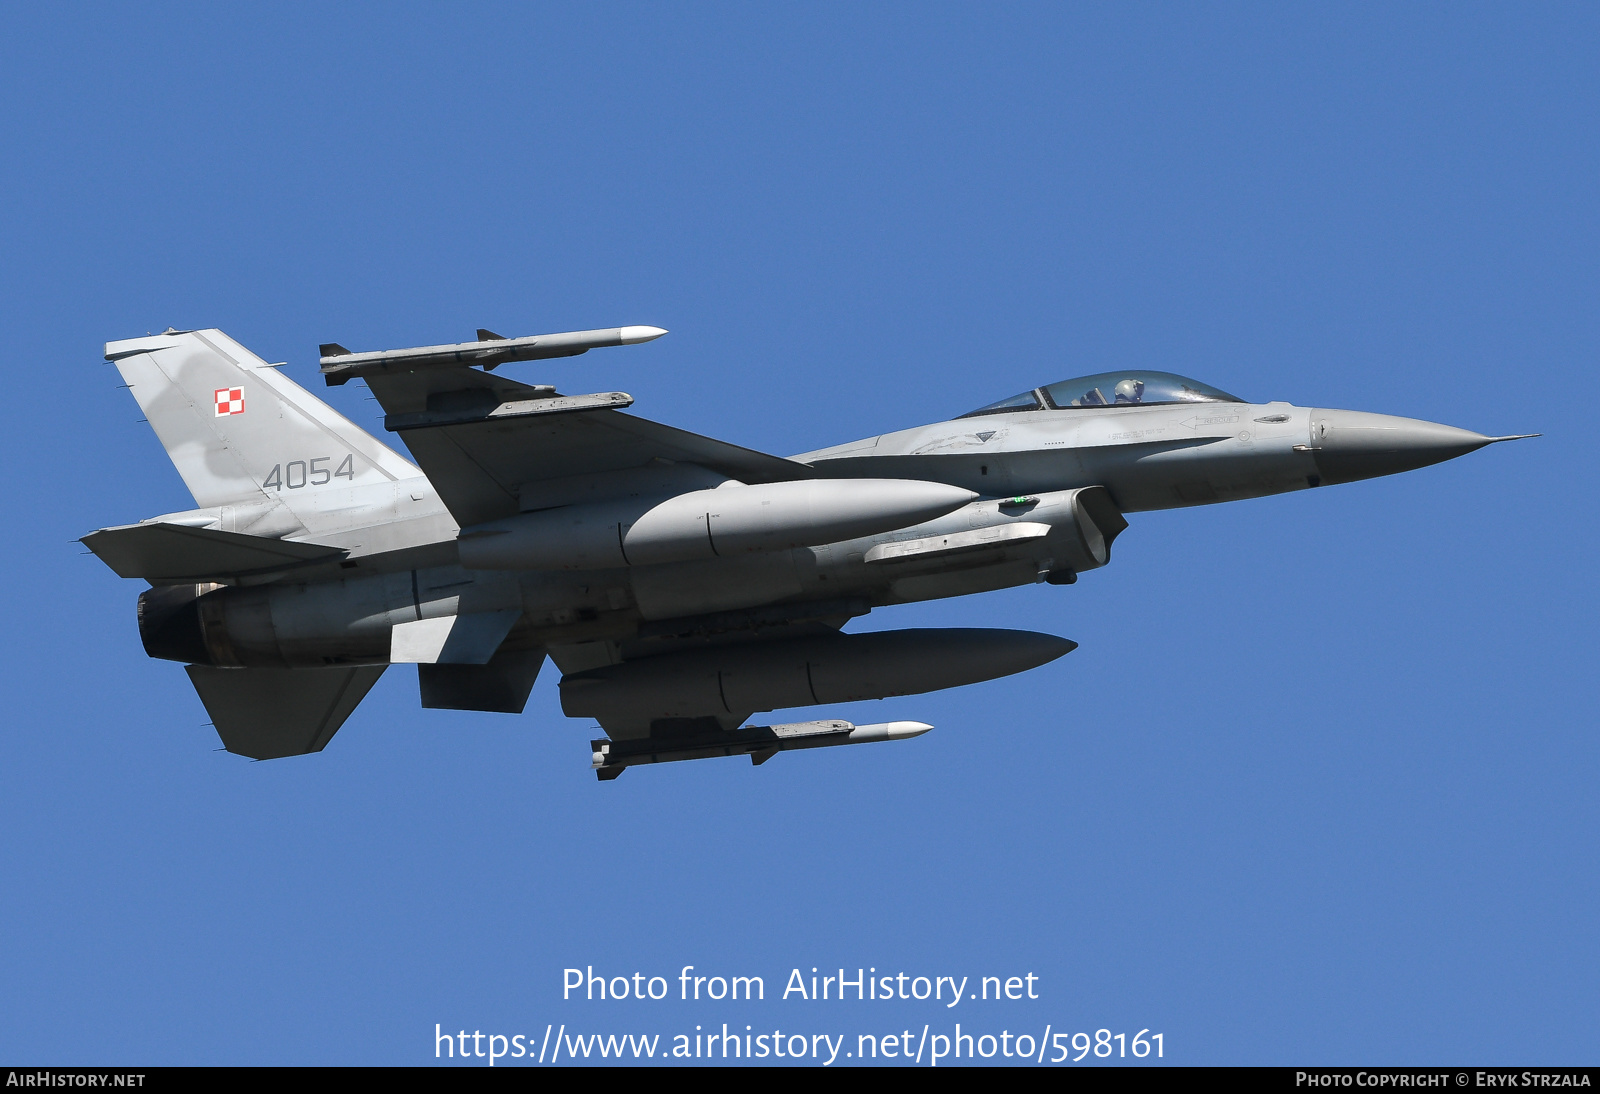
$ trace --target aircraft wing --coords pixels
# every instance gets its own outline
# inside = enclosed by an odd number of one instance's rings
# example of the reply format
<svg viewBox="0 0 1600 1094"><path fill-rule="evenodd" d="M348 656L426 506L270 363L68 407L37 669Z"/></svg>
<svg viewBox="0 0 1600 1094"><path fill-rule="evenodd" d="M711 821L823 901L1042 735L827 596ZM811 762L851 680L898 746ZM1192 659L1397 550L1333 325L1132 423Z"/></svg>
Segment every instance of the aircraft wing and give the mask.
<svg viewBox="0 0 1600 1094"><path fill-rule="evenodd" d="M622 413L619 408L633 402L624 392L562 397L551 388L525 385L472 368L450 367L364 377L386 413L385 428L398 433L458 523L467 526L514 515L519 511L519 495L524 485L566 476L625 471L665 462L698 465L747 483L786 481L815 477L809 466Z"/></svg>
<svg viewBox="0 0 1600 1094"><path fill-rule="evenodd" d="M156 584L224 580L279 571L348 554L343 548L266 538L239 533L156 522L101 529L80 540L122 578L142 578Z"/></svg>

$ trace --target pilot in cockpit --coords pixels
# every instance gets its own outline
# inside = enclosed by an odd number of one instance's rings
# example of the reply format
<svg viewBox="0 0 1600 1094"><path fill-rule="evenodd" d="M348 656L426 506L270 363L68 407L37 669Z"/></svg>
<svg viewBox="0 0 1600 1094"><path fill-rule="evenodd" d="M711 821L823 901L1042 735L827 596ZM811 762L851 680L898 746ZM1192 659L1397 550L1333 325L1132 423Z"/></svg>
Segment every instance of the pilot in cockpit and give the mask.
<svg viewBox="0 0 1600 1094"><path fill-rule="evenodd" d="M1130 378L1119 381L1115 386L1115 404L1136 404L1141 402L1145 386L1144 381L1134 378Z"/></svg>

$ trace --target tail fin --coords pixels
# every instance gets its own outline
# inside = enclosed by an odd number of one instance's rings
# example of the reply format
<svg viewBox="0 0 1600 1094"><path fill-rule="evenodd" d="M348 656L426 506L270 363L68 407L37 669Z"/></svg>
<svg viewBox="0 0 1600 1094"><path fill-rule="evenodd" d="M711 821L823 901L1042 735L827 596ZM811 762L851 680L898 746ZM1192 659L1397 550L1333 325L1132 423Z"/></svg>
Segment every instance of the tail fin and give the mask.
<svg viewBox="0 0 1600 1094"><path fill-rule="evenodd" d="M296 514L312 511L309 486L347 487L412 478L422 473L412 464L219 330L169 331L161 335L107 343L106 359L114 362L200 508L265 500L283 505Z"/></svg>

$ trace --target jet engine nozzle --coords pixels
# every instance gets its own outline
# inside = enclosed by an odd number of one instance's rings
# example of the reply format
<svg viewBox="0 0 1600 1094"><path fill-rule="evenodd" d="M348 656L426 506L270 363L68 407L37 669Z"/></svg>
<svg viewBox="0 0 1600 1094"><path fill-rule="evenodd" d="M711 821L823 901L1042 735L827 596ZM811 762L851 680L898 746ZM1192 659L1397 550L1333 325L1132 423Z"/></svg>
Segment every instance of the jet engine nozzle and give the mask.
<svg viewBox="0 0 1600 1094"><path fill-rule="evenodd" d="M214 586L186 584L154 586L140 594L137 603L138 627L142 643L149 657L191 663L210 664L211 660L198 607L198 599Z"/></svg>

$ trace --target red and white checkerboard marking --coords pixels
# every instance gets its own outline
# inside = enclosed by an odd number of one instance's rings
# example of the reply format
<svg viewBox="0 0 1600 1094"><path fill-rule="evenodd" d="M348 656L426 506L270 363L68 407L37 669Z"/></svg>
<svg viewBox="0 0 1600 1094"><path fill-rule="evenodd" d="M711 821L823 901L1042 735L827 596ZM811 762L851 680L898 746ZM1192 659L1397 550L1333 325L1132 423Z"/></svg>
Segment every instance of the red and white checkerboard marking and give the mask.
<svg viewBox="0 0 1600 1094"><path fill-rule="evenodd" d="M214 395L216 416L234 415L244 413L244 393L242 387L216 389Z"/></svg>

